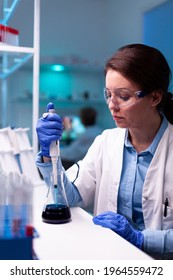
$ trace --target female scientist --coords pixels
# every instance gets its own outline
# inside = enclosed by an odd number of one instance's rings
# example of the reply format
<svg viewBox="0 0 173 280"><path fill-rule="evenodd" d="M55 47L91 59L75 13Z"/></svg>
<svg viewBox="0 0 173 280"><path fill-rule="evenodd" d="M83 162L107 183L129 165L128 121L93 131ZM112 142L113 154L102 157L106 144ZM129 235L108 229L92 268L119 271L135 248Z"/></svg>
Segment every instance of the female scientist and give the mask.
<svg viewBox="0 0 173 280"><path fill-rule="evenodd" d="M94 203L94 223L110 229L155 258L164 259L173 259L173 177L172 173L173 151L173 105L172 95L168 91L171 73L167 62L161 52L154 48L141 44L132 44L120 48L107 62L105 66L105 80L104 97L117 128L105 130L101 135L97 136L84 159L67 170L64 179L68 199L71 206L77 205L84 206ZM63 130L61 118L55 114L48 114L46 118L39 119L37 129L41 150L37 157L36 163L40 170L46 182L48 183L51 166L49 154L49 147L51 142L60 139Z"/></svg>

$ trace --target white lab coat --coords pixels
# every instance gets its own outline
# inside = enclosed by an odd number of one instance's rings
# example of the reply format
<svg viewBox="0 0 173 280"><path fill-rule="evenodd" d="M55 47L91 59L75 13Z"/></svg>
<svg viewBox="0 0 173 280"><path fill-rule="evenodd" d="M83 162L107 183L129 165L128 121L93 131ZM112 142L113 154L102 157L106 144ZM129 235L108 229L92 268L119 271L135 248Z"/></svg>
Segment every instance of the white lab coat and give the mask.
<svg viewBox="0 0 173 280"><path fill-rule="evenodd" d="M106 130L99 136L95 140L83 161L79 161L79 170L77 170L77 165L72 166L67 172L68 177L72 182L77 175L77 178L74 183L78 189L83 199L85 206L89 205L94 199L94 214L96 215L106 211L117 211L117 197L122 167L124 141L125 135L125 129L117 128ZM164 229L173 228L173 148L173 125L169 124L158 146L149 168L147 172L143 188L142 199L142 204L144 220L146 229L156 229L160 230ZM169 204L166 218L163 214L165 198L168 198Z"/></svg>

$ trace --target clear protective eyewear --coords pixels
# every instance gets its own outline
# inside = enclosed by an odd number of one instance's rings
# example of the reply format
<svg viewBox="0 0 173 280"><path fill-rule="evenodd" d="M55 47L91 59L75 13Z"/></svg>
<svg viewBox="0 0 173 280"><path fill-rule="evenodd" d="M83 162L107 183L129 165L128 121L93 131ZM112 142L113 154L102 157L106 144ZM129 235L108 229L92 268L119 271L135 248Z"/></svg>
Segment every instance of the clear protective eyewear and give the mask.
<svg viewBox="0 0 173 280"><path fill-rule="evenodd" d="M113 92L112 92L105 87L104 88L104 98L107 104L109 105L110 101L112 101L114 105L115 104L117 108L122 108L130 106L134 104L141 98L145 97L148 94L145 92L140 90L135 92L132 91L128 89L124 88L118 88L113 90Z"/></svg>

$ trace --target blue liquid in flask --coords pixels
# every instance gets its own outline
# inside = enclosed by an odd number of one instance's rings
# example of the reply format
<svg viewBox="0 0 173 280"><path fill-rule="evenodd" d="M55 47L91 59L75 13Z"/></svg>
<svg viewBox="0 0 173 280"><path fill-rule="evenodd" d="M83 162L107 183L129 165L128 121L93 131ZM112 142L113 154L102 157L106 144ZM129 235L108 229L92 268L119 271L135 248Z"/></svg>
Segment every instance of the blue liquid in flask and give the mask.
<svg viewBox="0 0 173 280"><path fill-rule="evenodd" d="M71 221L71 217L70 208L65 205L64 205L48 204L50 205L46 205L45 210L43 210L42 214L42 218L43 222L55 224L66 223Z"/></svg>

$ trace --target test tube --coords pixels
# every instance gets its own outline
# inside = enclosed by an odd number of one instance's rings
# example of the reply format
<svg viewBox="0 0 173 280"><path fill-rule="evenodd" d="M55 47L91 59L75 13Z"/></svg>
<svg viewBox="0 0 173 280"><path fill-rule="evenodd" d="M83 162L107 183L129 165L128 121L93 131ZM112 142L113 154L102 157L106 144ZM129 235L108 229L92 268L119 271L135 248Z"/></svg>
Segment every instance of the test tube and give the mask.
<svg viewBox="0 0 173 280"><path fill-rule="evenodd" d="M0 238L3 238L4 237L5 229L5 213L6 197L6 179L4 174L2 173L0 173Z"/></svg>
<svg viewBox="0 0 173 280"><path fill-rule="evenodd" d="M15 195L13 199L14 211L13 223L14 227L13 228L13 232L15 236L23 237L26 236L26 229L28 225L31 225L32 219L32 200L33 186L31 182L25 175L16 173L12 175L12 183Z"/></svg>
<svg viewBox="0 0 173 280"><path fill-rule="evenodd" d="M23 192L23 197L22 214L22 228L24 231L25 236L28 228L28 226L31 226L32 222L32 210L33 192L33 185L29 179L24 176L23 177L23 182L22 186Z"/></svg>

